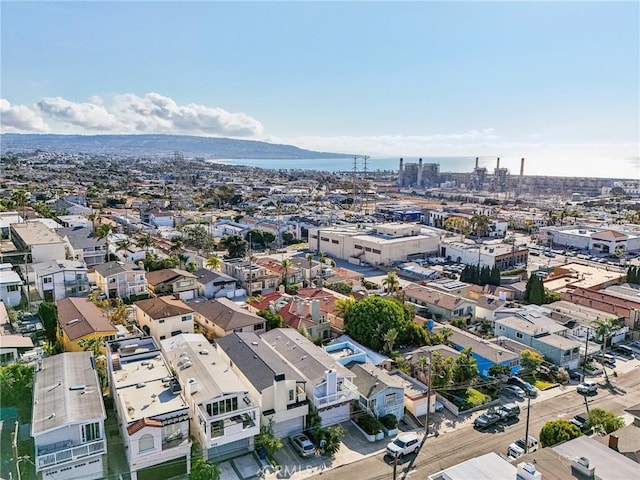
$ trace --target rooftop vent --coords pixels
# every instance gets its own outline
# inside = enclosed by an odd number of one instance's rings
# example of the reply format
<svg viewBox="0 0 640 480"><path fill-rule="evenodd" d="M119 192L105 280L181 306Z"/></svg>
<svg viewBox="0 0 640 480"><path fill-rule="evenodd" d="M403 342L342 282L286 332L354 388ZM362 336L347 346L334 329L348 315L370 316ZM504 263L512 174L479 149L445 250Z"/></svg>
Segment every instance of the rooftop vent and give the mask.
<svg viewBox="0 0 640 480"><path fill-rule="evenodd" d="M85 385L71 385L69 388L69 390L74 391L80 390L84 390L85 389Z"/></svg>
<svg viewBox="0 0 640 480"><path fill-rule="evenodd" d="M143 382L139 382L141 383L136 384L136 388L141 389L139 388L144 388L146 385L147 384Z"/></svg>
<svg viewBox="0 0 640 480"><path fill-rule="evenodd" d="M200 350L199 353L201 355L209 355L209 352L210 351L202 349L204 350Z"/></svg>

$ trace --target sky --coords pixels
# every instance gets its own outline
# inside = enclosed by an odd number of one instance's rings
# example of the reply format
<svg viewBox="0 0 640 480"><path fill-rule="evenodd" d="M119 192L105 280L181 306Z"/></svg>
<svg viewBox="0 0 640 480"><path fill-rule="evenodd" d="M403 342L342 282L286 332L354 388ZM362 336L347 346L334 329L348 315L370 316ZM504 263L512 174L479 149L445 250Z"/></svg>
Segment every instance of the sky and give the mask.
<svg viewBox="0 0 640 480"><path fill-rule="evenodd" d="M0 127L2 132L99 134L104 133L163 133L229 137L289 144L313 150L385 157L495 156L503 158L504 165L517 171L520 157L527 157L527 174L562 174L640 178L640 4L635 1L532 1L417 1L171 2L14 2L1 0Z"/></svg>

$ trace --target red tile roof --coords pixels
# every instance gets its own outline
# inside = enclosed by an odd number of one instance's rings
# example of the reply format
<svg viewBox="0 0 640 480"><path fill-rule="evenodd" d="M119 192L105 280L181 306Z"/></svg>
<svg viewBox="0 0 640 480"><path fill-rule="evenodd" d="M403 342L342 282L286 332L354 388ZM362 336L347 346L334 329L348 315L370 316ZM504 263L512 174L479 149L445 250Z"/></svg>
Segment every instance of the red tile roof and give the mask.
<svg viewBox="0 0 640 480"><path fill-rule="evenodd" d="M127 427L127 431L129 435L132 435L146 427L153 427L155 428L162 427L162 422L154 419L147 418L145 417L135 422Z"/></svg>

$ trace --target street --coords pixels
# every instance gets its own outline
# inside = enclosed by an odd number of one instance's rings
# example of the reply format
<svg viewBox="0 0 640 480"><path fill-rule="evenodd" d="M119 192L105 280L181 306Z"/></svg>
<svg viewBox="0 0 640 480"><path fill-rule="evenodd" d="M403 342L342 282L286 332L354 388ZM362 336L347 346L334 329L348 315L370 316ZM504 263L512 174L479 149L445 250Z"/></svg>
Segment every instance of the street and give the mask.
<svg viewBox="0 0 640 480"><path fill-rule="evenodd" d="M482 432L476 430L470 425L465 425L456 430L438 436L432 435L428 438L418 456L412 455L398 461L397 468L397 479L425 479L430 475L469 459L492 451L505 454L509 444L519 437L524 437L526 425L526 402L520 402L522 412L517 422L500 426L495 429ZM566 386L564 392L545 401L532 404L531 408L529 434L538 438L540 430L544 423L561 418L571 419L574 415L585 412L584 397L576 392L575 386ZM356 479L369 480L393 480L393 459L380 453L357 462L325 471L321 474L309 478L328 480ZM640 385L637 368L614 379L617 385L627 391L623 394L615 393L608 389L600 388L597 395L588 398L589 408L599 407L621 416L625 409L640 402Z"/></svg>

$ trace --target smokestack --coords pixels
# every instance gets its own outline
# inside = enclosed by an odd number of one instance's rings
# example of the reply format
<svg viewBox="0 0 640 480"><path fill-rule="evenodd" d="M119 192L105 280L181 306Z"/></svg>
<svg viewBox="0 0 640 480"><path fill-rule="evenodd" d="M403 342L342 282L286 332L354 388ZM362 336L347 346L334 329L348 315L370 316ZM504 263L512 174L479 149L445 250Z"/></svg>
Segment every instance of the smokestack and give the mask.
<svg viewBox="0 0 640 480"><path fill-rule="evenodd" d="M399 187L402 187L403 183L403 158L400 158L399 165L398 184Z"/></svg>
<svg viewBox="0 0 640 480"><path fill-rule="evenodd" d="M500 159L498 156L497 161L496 171L497 170L500 168Z"/></svg>
<svg viewBox="0 0 640 480"><path fill-rule="evenodd" d="M524 166L525 160L523 157L521 160L520 173L521 178L524 174Z"/></svg>
<svg viewBox="0 0 640 480"><path fill-rule="evenodd" d="M418 187L422 186L423 166L423 161L421 157L419 160L419 162L417 176L417 185Z"/></svg>
<svg viewBox="0 0 640 480"><path fill-rule="evenodd" d="M475 168L477 171L479 164L479 157L476 157L475 162Z"/></svg>

